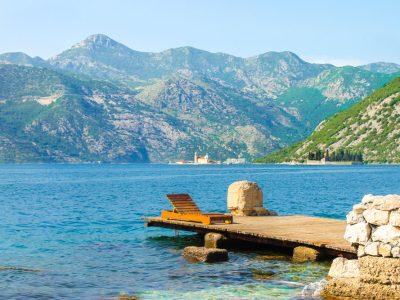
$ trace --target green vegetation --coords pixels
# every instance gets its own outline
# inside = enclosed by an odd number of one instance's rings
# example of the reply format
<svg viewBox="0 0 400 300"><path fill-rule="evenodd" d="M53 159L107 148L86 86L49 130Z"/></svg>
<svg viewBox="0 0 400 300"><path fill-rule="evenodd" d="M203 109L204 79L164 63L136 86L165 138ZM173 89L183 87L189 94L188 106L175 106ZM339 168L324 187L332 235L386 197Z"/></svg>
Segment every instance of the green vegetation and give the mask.
<svg viewBox="0 0 400 300"><path fill-rule="evenodd" d="M243 58L221 53L213 53L189 47L171 49L158 53L151 53L135 51L101 34L91 36L63 52L46 61L23 53L8 53L0 55L0 161L166 161L180 159L191 159L195 151L206 153L219 160L240 156L251 159L299 141L307 136L324 119L347 108L392 79L396 65L381 64L364 69L352 67L336 67L332 65L307 63L292 52L269 52L248 58ZM390 136L389 140L399 133L390 131L390 126L399 120L394 114L380 120L384 129ZM300 143L274 154L263 160L282 161ZM297 160L306 159L308 152L317 150L320 145L313 145L300 151ZM398 100L392 99L382 106L389 112L392 108L396 111ZM361 127L360 132L368 133L368 128ZM383 70L386 72L375 72L371 70ZM348 148L345 141L343 147Z"/></svg>
<svg viewBox="0 0 400 300"><path fill-rule="evenodd" d="M318 149L317 150L309 152L307 158L309 160L320 160L324 158L325 158L326 161L339 162L346 161L359 162L363 162L363 156L361 152L354 152L350 150L344 149L339 149L329 153L329 149L325 151Z"/></svg>
<svg viewBox="0 0 400 300"><path fill-rule="evenodd" d="M344 111L336 114L318 126L311 136L302 142L256 160L256 162L263 162L268 163L275 162L304 161L307 157L308 153L314 151L328 149L333 152L341 149L355 153L362 153L364 160L368 162L389 163L400 163L400 150L398 146L400 143L400 78L396 78L361 101Z"/></svg>

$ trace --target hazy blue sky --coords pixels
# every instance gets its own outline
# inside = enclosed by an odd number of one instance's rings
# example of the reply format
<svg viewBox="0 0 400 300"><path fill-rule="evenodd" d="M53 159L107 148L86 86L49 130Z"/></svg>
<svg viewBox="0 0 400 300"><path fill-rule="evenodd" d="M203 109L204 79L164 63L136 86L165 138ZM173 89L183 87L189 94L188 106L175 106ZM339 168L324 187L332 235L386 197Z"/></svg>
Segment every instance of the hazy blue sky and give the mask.
<svg viewBox="0 0 400 300"><path fill-rule="evenodd" d="M358 64L376 61L390 61L400 63L400 1L391 0L377 1L370 0L358 1L351 0L343 1L303 1L209 0L175 0L157 1L153 0L133 1L112 0L108 1L98 0L0 0L0 52L22 51L33 56L37 55L47 58L56 54L89 35L95 33L104 33L134 49L145 51L159 51L174 47L188 45L214 52L224 52L244 57L250 56L273 50L278 51L288 50L296 53L306 60L317 62L330 62L338 65L349 64Z"/></svg>

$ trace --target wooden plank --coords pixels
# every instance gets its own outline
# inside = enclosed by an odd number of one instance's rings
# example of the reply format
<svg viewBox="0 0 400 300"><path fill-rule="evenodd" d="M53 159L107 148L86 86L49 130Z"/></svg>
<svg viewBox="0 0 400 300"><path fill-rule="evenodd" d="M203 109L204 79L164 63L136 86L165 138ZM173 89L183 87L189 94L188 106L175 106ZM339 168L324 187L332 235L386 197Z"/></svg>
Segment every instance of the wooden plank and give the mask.
<svg viewBox="0 0 400 300"><path fill-rule="evenodd" d="M163 220L157 217L147 219L147 226L154 226L178 229L203 233L212 232L219 232L236 239L286 247L293 247L297 245L311 246L324 249L333 255L344 255L351 257L355 255L356 251L343 237L346 225L345 221L332 219L296 215L294 216L276 216L254 217L233 217L233 224L220 224L206 225L175 220Z"/></svg>

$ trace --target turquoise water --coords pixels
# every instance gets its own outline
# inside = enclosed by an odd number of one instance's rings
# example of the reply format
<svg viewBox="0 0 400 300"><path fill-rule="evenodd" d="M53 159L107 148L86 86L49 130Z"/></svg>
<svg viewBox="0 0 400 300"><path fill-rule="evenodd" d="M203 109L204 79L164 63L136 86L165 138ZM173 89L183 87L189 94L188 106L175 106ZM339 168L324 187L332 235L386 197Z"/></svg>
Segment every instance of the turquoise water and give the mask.
<svg viewBox="0 0 400 300"><path fill-rule="evenodd" d="M346 213L364 194L371 193L377 194L400 193L400 166L334 166L330 167L250 165L246 166L205 166L141 165L53 165L39 164L35 165L0 165L0 298L10 299L47 299L51 298L86 299L110 299L121 294L139 295L142 299L291 299L301 298L301 292L305 284L317 281L325 276L329 265L325 263L294 264L286 257L270 257L276 253L265 251L230 251L230 262L216 264L190 264L181 257L182 247L201 243L195 235L181 235L176 237L171 230L144 227L142 218L159 214L160 210L170 207L163 194L174 192L190 192L202 209L212 211L224 211L226 200L226 189L232 181L246 179L258 182L263 189L266 206L283 214L304 214L337 218L344 218Z"/></svg>

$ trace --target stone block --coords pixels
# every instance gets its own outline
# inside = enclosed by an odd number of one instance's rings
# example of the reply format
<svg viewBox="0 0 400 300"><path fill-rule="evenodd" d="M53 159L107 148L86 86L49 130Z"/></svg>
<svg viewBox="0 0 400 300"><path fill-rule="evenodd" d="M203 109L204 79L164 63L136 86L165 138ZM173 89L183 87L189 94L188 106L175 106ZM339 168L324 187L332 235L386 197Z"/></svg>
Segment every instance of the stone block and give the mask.
<svg viewBox="0 0 400 300"><path fill-rule="evenodd" d="M390 225L400 227L400 212L398 211L391 211L389 219L389 223Z"/></svg>
<svg viewBox="0 0 400 300"><path fill-rule="evenodd" d="M295 263L296 262L317 261L323 259L323 254L319 251L313 248L302 246L298 246L293 249L293 255L292 259Z"/></svg>
<svg viewBox="0 0 400 300"><path fill-rule="evenodd" d="M221 234L217 233L207 233L204 237L204 247L207 248L220 248L222 249L227 247L227 238Z"/></svg>
<svg viewBox="0 0 400 300"><path fill-rule="evenodd" d="M365 250L365 254L374 256L378 256L379 254L379 243L377 242L370 242L366 244L365 247L364 252Z"/></svg>
<svg viewBox="0 0 400 300"><path fill-rule="evenodd" d="M380 196L376 196L376 198L373 203L373 206L380 210L387 211L395 210L400 208L400 195L390 194L391 195Z"/></svg>
<svg viewBox="0 0 400 300"><path fill-rule="evenodd" d="M400 258L400 247L396 246L397 247L392 247L391 252L392 256L395 258Z"/></svg>
<svg viewBox="0 0 400 300"><path fill-rule="evenodd" d="M372 234L372 240L375 241L379 241L384 243L388 243L394 245L399 245L400 247L400 228L392 226L393 225L386 225L382 226L379 226Z"/></svg>
<svg viewBox="0 0 400 300"><path fill-rule="evenodd" d="M361 204L355 204L353 207L352 211L356 214L362 214L364 210L368 209L366 207L366 206L360 203Z"/></svg>
<svg viewBox="0 0 400 300"><path fill-rule="evenodd" d="M374 201L375 196L371 194L368 194L366 195L362 198L361 203L364 205L372 204Z"/></svg>
<svg viewBox="0 0 400 300"><path fill-rule="evenodd" d="M339 257L334 259L331 265L328 275L329 276L333 278L354 278L359 276L359 266L358 261L357 259L349 260L345 258L341 257Z"/></svg>
<svg viewBox="0 0 400 300"><path fill-rule="evenodd" d="M324 287L320 295L324 299L359 299L368 300L372 299L377 300L400 300L400 285L389 285L373 284L361 282L358 278L337 278L329 281Z"/></svg>
<svg viewBox="0 0 400 300"><path fill-rule="evenodd" d="M354 211L350 211L346 216L346 220L347 224L353 225L358 223L365 222L365 220L362 213L357 213Z"/></svg>
<svg viewBox="0 0 400 300"><path fill-rule="evenodd" d="M378 247L378 253L380 256L387 257L391 257L391 252L392 246L389 244L380 243Z"/></svg>
<svg viewBox="0 0 400 300"><path fill-rule="evenodd" d="M363 212L363 215L367 223L375 225L385 225L388 223L389 219L389 213L388 211L384 211L373 208L372 209L368 209Z"/></svg>
<svg viewBox="0 0 400 300"><path fill-rule="evenodd" d="M193 262L207 262L209 263L227 261L228 259L228 253L226 249L208 248L202 247L190 246L183 249L183 255L188 261Z"/></svg>
<svg viewBox="0 0 400 300"><path fill-rule="evenodd" d="M352 244L361 244L365 245L368 241L370 237L371 231L371 227L366 223L358 223L354 225L350 225L346 226L346 230L344 236L344 238Z"/></svg>
<svg viewBox="0 0 400 300"><path fill-rule="evenodd" d="M360 257L364 256L366 255L365 250L365 246L363 245L359 245L357 249L357 256Z"/></svg>
<svg viewBox="0 0 400 300"><path fill-rule="evenodd" d="M388 258L368 256L363 256L365 257L359 258L360 276L360 280L367 283L391 284L395 285L400 284L400 259L396 258Z"/></svg>

